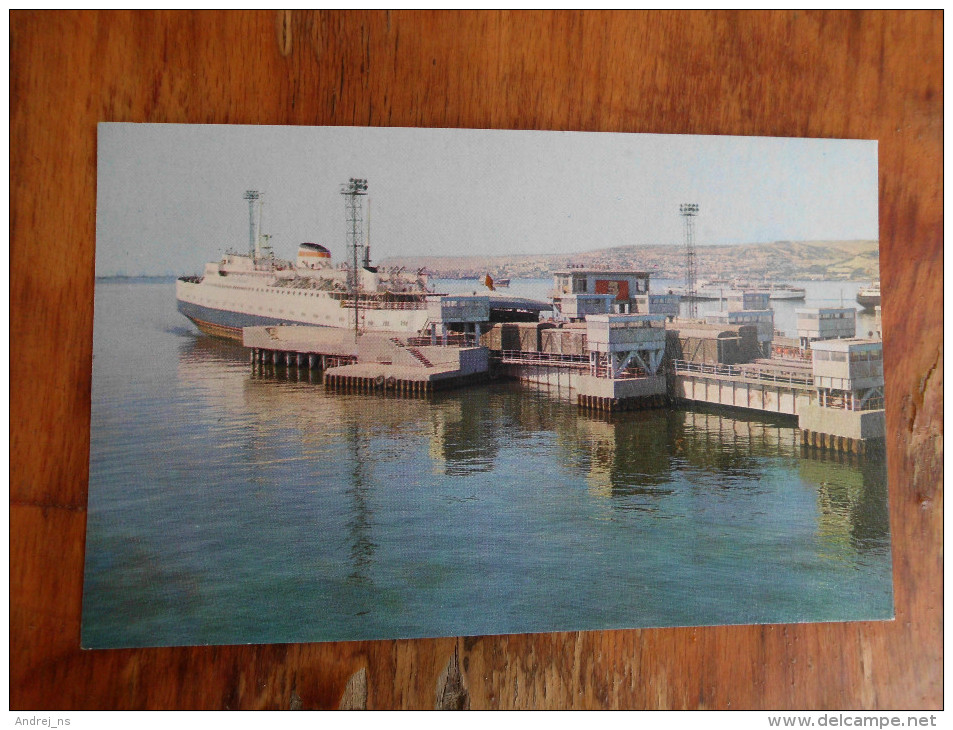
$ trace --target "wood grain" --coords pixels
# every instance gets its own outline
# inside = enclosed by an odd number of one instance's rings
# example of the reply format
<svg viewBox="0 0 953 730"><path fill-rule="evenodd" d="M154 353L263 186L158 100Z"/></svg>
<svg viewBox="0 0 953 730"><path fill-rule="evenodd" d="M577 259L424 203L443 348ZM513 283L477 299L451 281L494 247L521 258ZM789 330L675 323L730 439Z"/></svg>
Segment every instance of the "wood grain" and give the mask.
<svg viewBox="0 0 953 730"><path fill-rule="evenodd" d="M451 695L472 708L939 708L942 701L942 15L938 12L509 13L505 12L11 12L11 709L332 708L340 706L350 679L365 669L366 689L350 693L371 708L430 708ZM88 461L97 127L99 121L458 127L868 138L880 140L881 231L887 380L890 501L897 619L893 622L668 629L406 641L81 652L79 642Z"/></svg>

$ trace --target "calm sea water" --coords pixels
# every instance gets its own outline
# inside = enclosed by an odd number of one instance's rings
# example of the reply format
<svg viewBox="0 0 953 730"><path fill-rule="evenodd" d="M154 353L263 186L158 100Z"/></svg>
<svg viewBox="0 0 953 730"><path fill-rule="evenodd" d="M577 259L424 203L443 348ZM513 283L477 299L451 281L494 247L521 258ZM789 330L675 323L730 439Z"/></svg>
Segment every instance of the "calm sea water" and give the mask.
<svg viewBox="0 0 953 730"><path fill-rule="evenodd" d="M792 425L715 412L672 410L627 413L608 421L583 415L561 395L502 382L421 400L329 394L307 377L254 376L241 346L201 335L175 310L173 282L99 281L96 294L89 505L82 643L88 647L285 642L706 624L883 619L893 615L884 463L801 456ZM852 298L859 284L810 285L808 303L778 303L778 327L799 306ZM550 282L513 282L513 294L542 295ZM471 283L447 282L452 291L466 291Z"/></svg>

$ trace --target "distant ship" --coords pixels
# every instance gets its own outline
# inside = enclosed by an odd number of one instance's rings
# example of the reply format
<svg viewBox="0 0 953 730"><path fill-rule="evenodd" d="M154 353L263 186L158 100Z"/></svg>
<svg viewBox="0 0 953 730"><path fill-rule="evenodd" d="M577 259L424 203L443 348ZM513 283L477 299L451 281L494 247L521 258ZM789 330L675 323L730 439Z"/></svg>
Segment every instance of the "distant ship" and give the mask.
<svg viewBox="0 0 953 730"><path fill-rule="evenodd" d="M754 283L732 280L715 279L698 283L694 299L698 301L710 301L725 300L733 296L737 296L746 291L768 291L771 300L785 300L800 301L805 299L806 293L804 288L784 283L765 282L759 283ZM671 292L680 295L684 298L689 299L684 288L673 288Z"/></svg>
<svg viewBox="0 0 953 730"><path fill-rule="evenodd" d="M697 283L693 296L688 293L687 287L673 287L668 289L669 294L677 295L686 301L712 301L722 299L726 299L735 289L734 283L728 280L714 279L716 280L702 281Z"/></svg>
<svg viewBox="0 0 953 730"><path fill-rule="evenodd" d="M782 283L766 283L753 288L769 291L771 300L804 300L806 296L806 291L804 288Z"/></svg>
<svg viewBox="0 0 953 730"><path fill-rule="evenodd" d="M494 279L490 274L486 274L483 280L483 283L486 288L492 291L498 288L508 288L510 285L510 278L498 278Z"/></svg>
<svg viewBox="0 0 953 730"><path fill-rule="evenodd" d="M881 292L880 281L878 280L873 282L868 286L860 289L856 297L857 302L865 309L873 309L881 305Z"/></svg>

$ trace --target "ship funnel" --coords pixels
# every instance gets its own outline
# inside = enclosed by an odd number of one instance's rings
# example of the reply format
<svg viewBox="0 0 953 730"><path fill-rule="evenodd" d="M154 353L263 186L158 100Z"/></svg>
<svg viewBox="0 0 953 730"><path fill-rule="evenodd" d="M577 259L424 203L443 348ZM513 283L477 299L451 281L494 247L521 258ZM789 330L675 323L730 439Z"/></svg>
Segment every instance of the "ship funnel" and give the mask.
<svg viewBox="0 0 953 730"><path fill-rule="evenodd" d="M330 265L331 255L329 250L325 247L316 243L307 242L299 244L297 259L297 265L301 268L313 269L322 268L326 268Z"/></svg>

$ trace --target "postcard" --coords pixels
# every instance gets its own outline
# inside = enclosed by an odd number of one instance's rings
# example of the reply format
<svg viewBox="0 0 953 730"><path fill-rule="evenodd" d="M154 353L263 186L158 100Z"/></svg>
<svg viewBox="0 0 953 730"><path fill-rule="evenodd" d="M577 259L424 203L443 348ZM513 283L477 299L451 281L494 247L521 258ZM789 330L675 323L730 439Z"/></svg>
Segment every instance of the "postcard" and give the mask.
<svg viewBox="0 0 953 730"><path fill-rule="evenodd" d="M876 141L439 129L103 124L98 129L97 233L89 494L82 628L83 648L333 641L732 624L886 620L894 617L884 438L883 357L880 317L877 145Z"/></svg>

